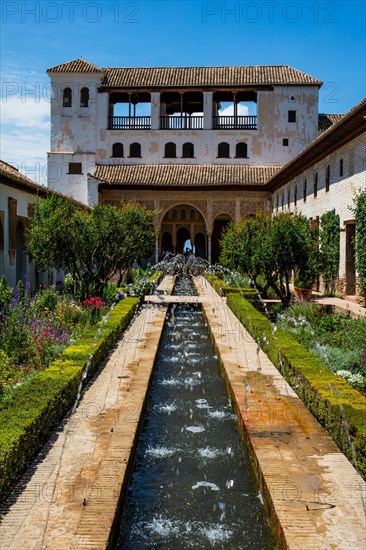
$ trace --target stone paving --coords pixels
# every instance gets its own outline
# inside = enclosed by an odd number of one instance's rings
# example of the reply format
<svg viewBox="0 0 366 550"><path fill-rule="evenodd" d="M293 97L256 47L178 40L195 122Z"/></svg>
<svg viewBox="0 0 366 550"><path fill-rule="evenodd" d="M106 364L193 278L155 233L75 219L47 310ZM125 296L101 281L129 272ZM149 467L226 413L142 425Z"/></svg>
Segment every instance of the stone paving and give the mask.
<svg viewBox="0 0 366 550"><path fill-rule="evenodd" d="M366 484L267 357L260 349L224 302L203 277L196 277L194 281L199 294L222 365L223 374L237 411L242 433L253 451L253 463L261 482L262 492L270 508L271 519L281 541L281 547L296 550L366 550Z"/></svg>
<svg viewBox="0 0 366 550"><path fill-rule="evenodd" d="M41 550L46 549L61 550L106 549L131 453L133 448L163 326L167 307L146 306L124 335L101 371L85 392L76 412L67 418L43 453L34 463L6 503L1 506L0 550ZM158 288L167 293L173 289L174 277L170 277Z"/></svg>

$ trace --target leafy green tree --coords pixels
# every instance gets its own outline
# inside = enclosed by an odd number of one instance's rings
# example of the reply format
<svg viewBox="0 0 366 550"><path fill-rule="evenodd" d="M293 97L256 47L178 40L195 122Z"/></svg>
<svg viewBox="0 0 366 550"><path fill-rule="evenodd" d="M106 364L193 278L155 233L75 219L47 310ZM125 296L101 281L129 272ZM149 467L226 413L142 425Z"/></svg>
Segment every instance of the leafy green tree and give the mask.
<svg viewBox="0 0 366 550"><path fill-rule="evenodd" d="M353 210L355 215L356 227L355 243L356 263L356 267L359 277L362 295L366 296L366 190L363 190L355 197Z"/></svg>
<svg viewBox="0 0 366 550"><path fill-rule="evenodd" d="M135 204L117 206L101 205L96 206L90 211L60 197L52 195L43 200L39 198L36 202L34 215L31 221L27 244L28 255L38 270L62 269L71 274L75 284L77 293L84 297L93 293L101 295L105 286L120 266L128 267L134 259L140 260L153 252L155 241L154 226L153 222L154 212L149 212Z"/></svg>
<svg viewBox="0 0 366 550"><path fill-rule="evenodd" d="M221 242L222 250L221 261L226 267L238 269L244 273L248 273L261 293L266 297L268 289L271 287L284 304L288 305L291 297L289 284L293 271L298 271L301 275L313 278L317 274L316 255L317 248L315 239L307 219L303 216L281 213L272 217L259 214L251 219L243 220L239 226L230 226ZM259 283L264 280L264 284Z"/></svg>
<svg viewBox="0 0 366 550"><path fill-rule="evenodd" d="M340 235L339 231L340 219L334 209L324 213L320 219L320 229L319 234L320 250L321 272L323 278L326 294L335 294L338 277L340 258Z"/></svg>

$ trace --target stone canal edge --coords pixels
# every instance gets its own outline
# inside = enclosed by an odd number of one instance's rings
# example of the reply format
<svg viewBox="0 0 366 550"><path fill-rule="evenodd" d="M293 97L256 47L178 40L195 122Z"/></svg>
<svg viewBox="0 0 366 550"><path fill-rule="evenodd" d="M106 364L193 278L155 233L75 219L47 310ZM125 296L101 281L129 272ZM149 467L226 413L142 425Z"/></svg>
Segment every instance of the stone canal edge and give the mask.
<svg viewBox="0 0 366 550"><path fill-rule="evenodd" d="M311 550L366 550L366 484L356 470L313 416L297 395L242 325L226 304L224 299L219 296L204 277L195 277L194 281L219 359L223 376L237 414L239 428L243 439L250 448L252 460L272 526L280 548Z"/></svg>

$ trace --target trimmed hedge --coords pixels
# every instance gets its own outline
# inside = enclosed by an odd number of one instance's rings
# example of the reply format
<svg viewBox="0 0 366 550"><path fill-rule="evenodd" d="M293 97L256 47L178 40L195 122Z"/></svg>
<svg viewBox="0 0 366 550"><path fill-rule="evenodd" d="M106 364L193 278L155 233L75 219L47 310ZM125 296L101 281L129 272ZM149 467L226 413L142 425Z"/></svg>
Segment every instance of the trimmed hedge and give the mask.
<svg viewBox="0 0 366 550"><path fill-rule="evenodd" d="M227 303L239 320L258 343L273 363L283 375L312 413L326 430L342 451L357 468L361 476L366 480L366 398L357 391L349 386L341 377L335 376L329 367L300 344L291 336L279 328L274 332L270 321L242 296L236 292L227 295ZM354 448L353 452L349 442L349 436Z"/></svg>
<svg viewBox="0 0 366 550"><path fill-rule="evenodd" d="M239 293L246 296L256 296L257 294L254 288L248 287L230 287L225 285L224 281L213 275L205 274L205 278L208 280L211 285L219 295L226 296L231 293Z"/></svg>
<svg viewBox="0 0 366 550"><path fill-rule="evenodd" d="M110 313L110 317L104 325L100 323L86 330L76 342L65 349L56 361L47 369L38 373L27 382L17 388L11 398L0 404L1 423L0 428L0 497L6 497L20 476L35 457L61 420L74 404L84 369L90 360L90 365L85 383L90 379L128 325L132 318L140 300L138 297L129 297L119 302Z"/></svg>

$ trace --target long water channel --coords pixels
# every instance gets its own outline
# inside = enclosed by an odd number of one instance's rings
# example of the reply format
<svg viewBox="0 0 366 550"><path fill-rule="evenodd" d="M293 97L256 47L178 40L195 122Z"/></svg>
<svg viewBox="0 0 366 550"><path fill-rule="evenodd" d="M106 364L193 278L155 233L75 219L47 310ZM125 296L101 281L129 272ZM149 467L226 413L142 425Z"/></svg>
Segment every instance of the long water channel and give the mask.
<svg viewBox="0 0 366 550"><path fill-rule="evenodd" d="M247 450L241 441L232 407L219 369L219 365L200 306L180 304L172 306L166 320L154 370L154 374L124 505L117 549L148 549L215 548L257 550L273 549L275 544ZM191 279L183 278L176 283L174 294L186 295L195 293Z"/></svg>

